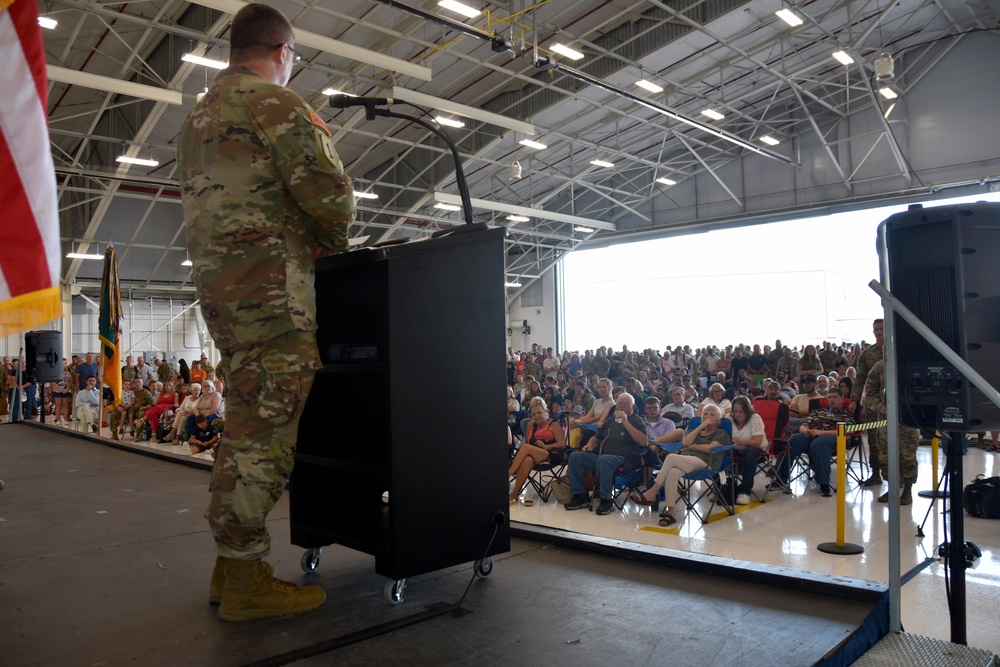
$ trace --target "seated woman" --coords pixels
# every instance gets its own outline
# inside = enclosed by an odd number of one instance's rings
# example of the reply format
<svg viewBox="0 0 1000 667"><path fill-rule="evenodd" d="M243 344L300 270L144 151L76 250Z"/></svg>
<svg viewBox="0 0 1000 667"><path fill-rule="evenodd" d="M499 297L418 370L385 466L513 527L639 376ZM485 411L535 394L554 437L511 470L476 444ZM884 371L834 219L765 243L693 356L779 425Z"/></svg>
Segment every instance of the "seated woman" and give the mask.
<svg viewBox="0 0 1000 667"><path fill-rule="evenodd" d="M201 395L195 403L193 414L187 417L185 425L186 433L193 434L197 416L204 415L210 424L219 417L218 411L221 404L221 396L215 391L215 387L213 383L207 380L202 383L202 391Z"/></svg>
<svg viewBox="0 0 1000 667"><path fill-rule="evenodd" d="M542 390L538 381L531 376L527 376L526 380L527 386L522 395L521 400L522 405L526 404L530 404L531 399L537 397L542 398Z"/></svg>
<svg viewBox="0 0 1000 667"><path fill-rule="evenodd" d="M193 413L193 407L199 396L201 389L200 385L191 386L186 383L182 383L179 388L178 399L179 403L174 412L174 420L170 430L165 436L157 441L163 443L175 444L180 430L180 426L186 423L187 417Z"/></svg>
<svg viewBox="0 0 1000 667"><path fill-rule="evenodd" d="M757 470L757 460L768 448L765 426L762 417L753 410L751 401L745 396L737 396L733 401L732 415L733 429L732 442L735 450L742 456L742 462L740 483L736 490L735 504L740 505L750 504L753 485Z"/></svg>
<svg viewBox="0 0 1000 667"><path fill-rule="evenodd" d="M151 429L151 440L156 439L158 430L160 417L169 411L175 410L179 407L180 401L178 394L174 390L173 382L169 380L164 383L163 389L154 405L147 409L145 415L145 419L149 422Z"/></svg>
<svg viewBox="0 0 1000 667"><path fill-rule="evenodd" d="M683 475L707 468L718 469L724 457L724 453L712 453L714 447L731 445L728 434L719 425L722 419L721 410L716 404L708 404L703 407L701 423L686 434L683 440L684 448L677 453L667 456L653 484L643 495L644 500L651 503L655 501L661 488L665 488L666 500L666 507L660 516L659 525L668 527L678 521L671 511L679 498L678 485Z"/></svg>
<svg viewBox="0 0 1000 667"><path fill-rule="evenodd" d="M598 397L593 403L590 409L582 416L570 421L569 428L579 428L586 425L602 423L604 416L610 414L615 402L611 395L612 391L611 382L606 378L600 378L596 385ZM585 446L595 431L588 430L583 432L579 441L580 447Z"/></svg>
<svg viewBox="0 0 1000 667"><path fill-rule="evenodd" d="M703 411L706 406L711 405L716 405L720 410L720 417L729 417L732 407L732 403L725 397L726 393L725 387L718 382L711 385L708 396L699 405L694 416L703 416Z"/></svg>
<svg viewBox="0 0 1000 667"><path fill-rule="evenodd" d="M550 419L547 405L542 401L536 401L531 404L531 422L525 435L525 440L511 464L508 475L516 476L513 488L509 496L510 504L515 504L532 468L536 465L546 461L556 464L565 461L564 442L565 436L562 426L556 421ZM525 499L524 506L532 506L533 500Z"/></svg>

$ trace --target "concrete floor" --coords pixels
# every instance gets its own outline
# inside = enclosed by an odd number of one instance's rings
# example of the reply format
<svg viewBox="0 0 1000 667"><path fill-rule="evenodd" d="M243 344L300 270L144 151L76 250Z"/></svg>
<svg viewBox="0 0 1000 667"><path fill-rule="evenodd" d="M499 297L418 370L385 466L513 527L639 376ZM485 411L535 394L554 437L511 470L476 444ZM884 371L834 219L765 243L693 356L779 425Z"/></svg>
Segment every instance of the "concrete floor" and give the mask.
<svg viewBox="0 0 1000 667"><path fill-rule="evenodd" d="M491 576L476 580L456 610L473 575L469 565L411 578L403 603L391 607L382 599L385 579L375 574L373 558L338 546L327 549L316 573L305 575L298 565L303 551L288 544L288 503L283 499L269 521L274 540L271 561L286 580L322 584L329 597L323 608L298 618L230 624L219 621L207 600L207 583L214 559L211 539L201 512L207 500L207 470L128 452L54 430L25 425L0 425L0 477L6 480L0 503L0 665L283 665L469 665L544 664L809 665L845 639L871 610L872 603L742 582L525 539L513 539L512 552L496 558ZM333 649L354 633L363 640Z"/></svg>

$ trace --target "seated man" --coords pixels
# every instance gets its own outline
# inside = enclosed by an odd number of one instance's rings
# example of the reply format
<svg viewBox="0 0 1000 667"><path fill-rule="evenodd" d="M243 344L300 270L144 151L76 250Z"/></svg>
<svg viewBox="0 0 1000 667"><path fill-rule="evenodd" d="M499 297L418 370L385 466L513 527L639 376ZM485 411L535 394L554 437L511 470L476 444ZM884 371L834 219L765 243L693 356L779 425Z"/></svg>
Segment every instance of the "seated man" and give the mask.
<svg viewBox="0 0 1000 667"><path fill-rule="evenodd" d="M789 443L792 459L804 452L809 452L810 465L820 486L822 497L831 497L830 474L832 454L836 447L837 423L855 424L852 413L844 408L842 391L838 388L829 390L829 408L820 408L811 412L799 428L799 432L793 435ZM782 462L779 472L780 477L787 486L789 479L791 461L787 456Z"/></svg>
<svg viewBox="0 0 1000 667"><path fill-rule="evenodd" d="M793 420L801 420L808 416L813 409L817 407L826 407L826 405L810 405L811 402L822 398L816 390L817 382L817 377L812 374L806 374L802 378L801 392L793 397L789 405L789 409L790 415ZM793 430L800 422L793 421Z"/></svg>
<svg viewBox="0 0 1000 667"><path fill-rule="evenodd" d="M597 511L598 516L611 513L615 507L612 500L615 471L626 462L637 466L647 445L646 424L634 412L634 400L630 394L623 392L617 399L613 413L609 411L595 438L580 451L572 453L569 458L569 472L572 500L564 506L568 511L590 506L591 498L587 493L583 471L588 470L596 475L597 492L601 499Z"/></svg>
<svg viewBox="0 0 1000 667"><path fill-rule="evenodd" d="M650 471L658 467L660 463L660 450L659 446L680 443L683 439L684 431L676 426L672 420L661 415L659 399L654 396L645 399L643 404L645 413L643 420L646 425L648 449L643 453L643 458L646 465L644 484L648 486ZM634 502L642 502L630 496ZM637 497L638 493L632 495Z"/></svg>
<svg viewBox="0 0 1000 667"><path fill-rule="evenodd" d="M97 421L99 414L101 395L97 388L97 378L93 375L87 375L85 387L77 392L75 404L77 418L80 420L79 430L85 432L89 427L92 432L97 433L98 429Z"/></svg>

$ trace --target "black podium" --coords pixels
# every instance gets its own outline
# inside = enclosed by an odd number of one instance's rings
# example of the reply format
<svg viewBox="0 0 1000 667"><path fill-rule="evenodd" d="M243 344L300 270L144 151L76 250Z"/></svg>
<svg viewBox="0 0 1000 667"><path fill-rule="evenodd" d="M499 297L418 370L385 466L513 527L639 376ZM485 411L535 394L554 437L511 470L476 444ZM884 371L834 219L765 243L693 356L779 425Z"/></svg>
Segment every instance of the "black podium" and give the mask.
<svg viewBox="0 0 1000 667"><path fill-rule="evenodd" d="M365 249L317 261L318 343L323 362L301 419L295 468L290 483L291 543L311 550L337 543L375 556L377 573L398 580L509 551L506 420L502 391L505 315L503 230L478 225L459 228L448 236L374 249Z"/></svg>

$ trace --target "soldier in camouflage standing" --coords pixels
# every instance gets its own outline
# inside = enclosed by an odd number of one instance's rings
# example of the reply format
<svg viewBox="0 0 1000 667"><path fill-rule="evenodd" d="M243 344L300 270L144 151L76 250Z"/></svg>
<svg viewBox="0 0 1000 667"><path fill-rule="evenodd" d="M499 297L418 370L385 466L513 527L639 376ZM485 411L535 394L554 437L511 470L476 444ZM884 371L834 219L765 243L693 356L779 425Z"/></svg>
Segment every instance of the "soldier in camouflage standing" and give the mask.
<svg viewBox="0 0 1000 667"><path fill-rule="evenodd" d="M856 375L851 395L851 399L856 402L861 401L866 384L867 377L875 363L882 360L884 339L884 320L880 318L873 321L873 333L875 340L874 344L866 347L855 361ZM881 486L882 480L876 430L871 428L868 432L869 462L872 472L871 476L863 482L863 486ZM867 422L878 420L881 416L871 413L863 403L862 421Z"/></svg>
<svg viewBox="0 0 1000 667"><path fill-rule="evenodd" d="M314 289L314 254L319 244L333 250L347 249L347 229L357 209L351 182L344 172L326 124L297 94L284 87L300 54L294 50L292 26L279 11L262 4L247 4L232 19L230 66L218 74L215 83L186 119L180 135L178 159L187 235L200 306L227 373L227 421L210 482L211 499L206 514L216 543L217 559L210 586L210 601L219 602L219 618L229 621L289 615L311 610L324 603L325 593L319 586L298 586L275 578L273 568L262 560L271 546L265 520L282 493L293 467L298 423L320 361L316 340L316 309Z"/></svg>
<svg viewBox="0 0 1000 667"><path fill-rule="evenodd" d="M157 368L157 374L158 380L162 383L172 380L175 376L175 371L169 361L156 359L154 362Z"/></svg>
<svg viewBox="0 0 1000 667"><path fill-rule="evenodd" d="M900 476L903 486L900 498L900 505L910 505L912 501L911 486L917 479L917 462L918 434L917 430L900 425L898 431ZM864 390L864 409L874 415L877 420L885 419L886 413L884 360L880 359L870 369ZM878 448L881 474L888 482L888 448L887 425L874 429L876 443ZM888 491L878 498L879 503L888 503L889 493Z"/></svg>

